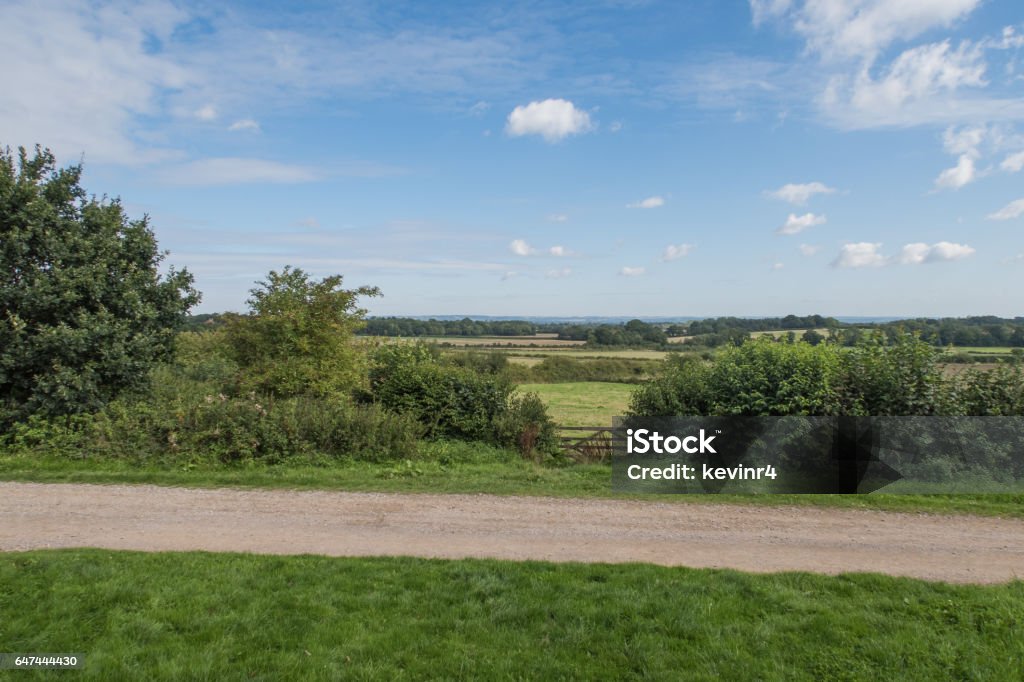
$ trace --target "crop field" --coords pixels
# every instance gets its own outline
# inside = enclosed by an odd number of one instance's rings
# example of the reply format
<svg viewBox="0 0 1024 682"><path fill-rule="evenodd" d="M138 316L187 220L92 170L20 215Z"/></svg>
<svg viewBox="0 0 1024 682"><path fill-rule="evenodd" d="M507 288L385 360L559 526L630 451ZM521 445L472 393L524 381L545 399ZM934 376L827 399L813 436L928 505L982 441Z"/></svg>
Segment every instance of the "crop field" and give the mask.
<svg viewBox="0 0 1024 682"><path fill-rule="evenodd" d="M663 360L672 354L668 351L624 349L620 350L614 349L589 350L581 349L539 349L527 348L507 351L510 356L531 357L542 357L554 355L561 357L568 357L580 359L591 358L610 358L633 359Z"/></svg>
<svg viewBox="0 0 1024 682"><path fill-rule="evenodd" d="M554 421L560 426L610 426L613 417L623 415L628 406L630 396L636 385L622 383L588 382L575 382L573 383L539 384L521 384L519 388L523 391L536 393L546 405Z"/></svg>
<svg viewBox="0 0 1024 682"><path fill-rule="evenodd" d="M948 349L948 352L957 353L966 353L980 355L1007 355L1013 353L1014 347L992 346L988 347L968 346L955 346Z"/></svg>
<svg viewBox="0 0 1024 682"><path fill-rule="evenodd" d="M559 348L581 346L585 341L552 338L539 336L521 336L515 337L509 336L495 337L420 337L426 342L441 344L449 344L455 346L474 346L507 348L512 347L523 347L530 348L538 346L545 348Z"/></svg>

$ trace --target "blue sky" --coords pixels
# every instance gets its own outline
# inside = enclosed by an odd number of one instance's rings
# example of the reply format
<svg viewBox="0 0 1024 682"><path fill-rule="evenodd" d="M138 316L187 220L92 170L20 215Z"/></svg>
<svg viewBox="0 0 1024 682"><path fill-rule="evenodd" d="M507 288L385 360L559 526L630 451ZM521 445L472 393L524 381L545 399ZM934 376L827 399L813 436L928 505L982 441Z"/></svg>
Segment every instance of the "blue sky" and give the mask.
<svg viewBox="0 0 1024 682"><path fill-rule="evenodd" d="M51 146L65 164L84 158L88 190L121 197L133 218L148 214L169 262L192 271L205 298L199 311L243 310L248 289L269 270L292 264L317 275L342 273L347 285L377 284L385 296L369 303L372 314L613 315L1024 315L1019 292L1024 289L1024 8L1015 0L781 0L672 2L611 0L603 2L514 2L245 4L5 2L0 8L0 144Z"/></svg>

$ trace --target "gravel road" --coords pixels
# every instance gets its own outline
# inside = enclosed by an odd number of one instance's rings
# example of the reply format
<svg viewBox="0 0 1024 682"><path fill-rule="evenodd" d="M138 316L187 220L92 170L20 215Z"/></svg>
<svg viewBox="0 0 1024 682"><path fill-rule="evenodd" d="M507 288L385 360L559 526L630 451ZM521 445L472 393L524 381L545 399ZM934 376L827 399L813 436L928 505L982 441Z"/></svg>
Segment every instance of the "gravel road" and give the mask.
<svg viewBox="0 0 1024 682"><path fill-rule="evenodd" d="M1024 577L1024 520L800 507L780 507L558 498L272 490L192 489L137 485L91 485L0 482L0 551L80 547L154 551L194 550L341 556L406 555L424 557L599 562L644 562L669 566L718 567L757 572L808 571L821 573L872 572L959 583L994 583Z"/></svg>

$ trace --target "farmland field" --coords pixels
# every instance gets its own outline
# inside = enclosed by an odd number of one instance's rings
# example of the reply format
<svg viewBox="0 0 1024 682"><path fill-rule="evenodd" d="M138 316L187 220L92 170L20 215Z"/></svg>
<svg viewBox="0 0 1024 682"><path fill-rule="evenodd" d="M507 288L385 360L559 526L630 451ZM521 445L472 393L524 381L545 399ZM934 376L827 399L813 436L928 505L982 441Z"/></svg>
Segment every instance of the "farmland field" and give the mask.
<svg viewBox="0 0 1024 682"><path fill-rule="evenodd" d="M543 402L547 405L549 413L557 424L563 426L610 426L613 416L622 416L627 408L631 392L637 387L631 384L596 382L576 382L572 383L540 384L520 384L520 390L537 393Z"/></svg>
<svg viewBox="0 0 1024 682"><path fill-rule="evenodd" d="M531 336L423 336L415 337L359 336L355 339L369 339L381 342L391 342L400 341L409 342L422 341L426 343L447 344L454 346L471 346L505 348L512 347L532 347L537 346L547 348L573 347L583 345L585 341L553 338L551 334L538 334Z"/></svg>

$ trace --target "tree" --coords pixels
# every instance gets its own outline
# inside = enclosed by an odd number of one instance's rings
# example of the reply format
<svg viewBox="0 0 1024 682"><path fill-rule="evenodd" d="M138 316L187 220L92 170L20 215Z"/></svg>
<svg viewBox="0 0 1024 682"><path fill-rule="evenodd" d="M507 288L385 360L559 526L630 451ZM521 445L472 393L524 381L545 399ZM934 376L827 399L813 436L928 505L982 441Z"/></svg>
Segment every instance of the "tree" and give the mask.
<svg viewBox="0 0 1024 682"><path fill-rule="evenodd" d="M234 359L241 366L243 387L281 397L301 395L324 397L345 394L355 387L363 376L362 354L353 341L354 332L362 326L367 311L357 306L359 296L380 296L377 287L362 287L352 290L341 289L343 277L337 274L314 282L304 270L287 265L281 273L273 271L249 293L249 316L235 316L226 324L226 338Z"/></svg>
<svg viewBox="0 0 1024 682"><path fill-rule="evenodd" d="M170 269L162 277L158 271L163 258L147 219L129 221L119 200L88 198L80 183L82 165L57 170L53 153L37 146L31 159L22 147L16 160L10 149L0 150L0 426L37 414L49 417L96 410L124 390L144 384L150 368L170 355L176 329L199 298L189 272Z"/></svg>

